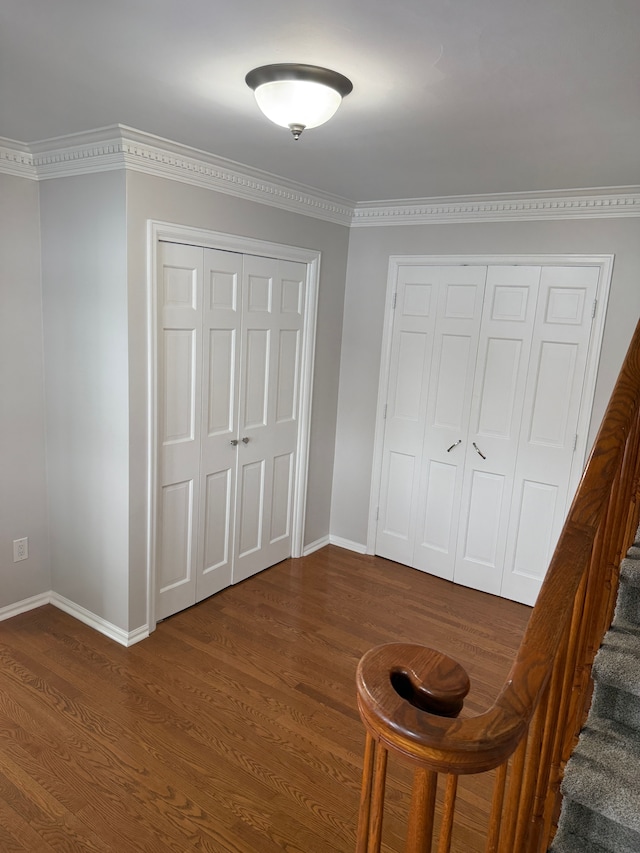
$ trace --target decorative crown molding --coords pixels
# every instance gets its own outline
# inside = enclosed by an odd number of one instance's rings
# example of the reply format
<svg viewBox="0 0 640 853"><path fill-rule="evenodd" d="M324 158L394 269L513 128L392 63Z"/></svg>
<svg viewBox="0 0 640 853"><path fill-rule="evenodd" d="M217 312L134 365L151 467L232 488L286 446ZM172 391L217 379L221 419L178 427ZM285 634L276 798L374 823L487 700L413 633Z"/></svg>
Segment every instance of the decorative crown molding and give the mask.
<svg viewBox="0 0 640 853"><path fill-rule="evenodd" d="M530 195L502 194L456 198L403 200L386 202L359 203L355 205L351 226L360 227L417 224L415 225L434 224L546 220L627 217L640 217L640 187L619 188L575 191L576 195L567 195L563 192Z"/></svg>
<svg viewBox="0 0 640 853"><path fill-rule="evenodd" d="M576 219L596 219L640 216L640 186L557 191L544 193L476 195L472 196L378 201L355 203L221 157L121 125L114 125L88 132L46 140L28 145L0 138L0 172L38 180L124 169L174 180L335 223L355 227Z"/></svg>
<svg viewBox="0 0 640 853"><path fill-rule="evenodd" d="M31 146L39 180L119 169L127 169L174 180L248 199L252 201L345 225L350 225L353 212L353 204L345 200L220 157L123 126L117 125L82 134L42 142Z"/></svg>
<svg viewBox="0 0 640 853"><path fill-rule="evenodd" d="M33 157L27 146L15 142L11 140L0 138L0 173L8 174L33 180L37 180L37 171L34 165Z"/></svg>

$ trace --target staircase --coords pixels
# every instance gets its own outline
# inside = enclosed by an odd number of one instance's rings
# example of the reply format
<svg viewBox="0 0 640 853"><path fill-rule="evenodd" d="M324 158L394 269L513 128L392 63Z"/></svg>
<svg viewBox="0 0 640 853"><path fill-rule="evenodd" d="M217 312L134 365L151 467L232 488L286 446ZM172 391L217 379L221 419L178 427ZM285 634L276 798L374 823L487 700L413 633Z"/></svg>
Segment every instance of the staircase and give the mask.
<svg viewBox="0 0 640 853"><path fill-rule="evenodd" d="M567 765L562 785L563 803L558 830L549 853L639 853L640 849L640 530L621 565L619 594L613 622L595 659L592 672L595 684L592 706L575 750Z"/></svg>

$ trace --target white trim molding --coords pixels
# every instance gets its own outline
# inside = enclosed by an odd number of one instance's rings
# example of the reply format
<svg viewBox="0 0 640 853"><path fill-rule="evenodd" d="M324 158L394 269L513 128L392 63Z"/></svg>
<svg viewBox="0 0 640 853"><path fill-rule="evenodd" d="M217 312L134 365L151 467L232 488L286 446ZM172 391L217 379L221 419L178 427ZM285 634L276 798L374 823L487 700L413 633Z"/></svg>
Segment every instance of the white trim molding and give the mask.
<svg viewBox="0 0 640 853"><path fill-rule="evenodd" d="M124 630L58 594L53 591L49 591L15 603L0 609L0 621L2 621L49 604L57 608L102 634L124 646L128 647L148 637L149 633L148 626L144 625L130 632Z"/></svg>
<svg viewBox="0 0 640 853"><path fill-rule="evenodd" d="M331 535L329 538L330 544L334 545L341 548L363 555L367 553L367 548L365 545L337 536Z"/></svg>
<svg viewBox="0 0 640 853"><path fill-rule="evenodd" d="M354 202L252 167L122 125L118 124L89 131L28 144L0 138L0 172L40 180L118 170L130 170L185 183L345 226L359 227L573 219L596 219L640 216L640 186L570 189L551 191Z"/></svg>
<svg viewBox="0 0 640 853"><path fill-rule="evenodd" d="M0 174L8 174L33 180L37 180L38 176L33 157L28 146L2 138L0 138Z"/></svg>
<svg viewBox="0 0 640 853"><path fill-rule="evenodd" d="M148 626L142 626L131 632L126 631L89 611L77 604L52 591L50 600L51 604L95 630L122 645L128 647L144 639L149 636Z"/></svg>
<svg viewBox="0 0 640 853"><path fill-rule="evenodd" d="M640 216L640 188L636 187L580 191L575 194L558 193L518 195L512 194L445 198L371 202L356 204L351 225L355 227L464 223L574 219L633 217Z"/></svg>
<svg viewBox="0 0 640 853"><path fill-rule="evenodd" d="M230 160L121 125L115 125L86 133L39 142L30 147L39 180L105 171L125 169L181 182L247 199L256 202L348 226L353 216L353 203L263 171Z"/></svg>

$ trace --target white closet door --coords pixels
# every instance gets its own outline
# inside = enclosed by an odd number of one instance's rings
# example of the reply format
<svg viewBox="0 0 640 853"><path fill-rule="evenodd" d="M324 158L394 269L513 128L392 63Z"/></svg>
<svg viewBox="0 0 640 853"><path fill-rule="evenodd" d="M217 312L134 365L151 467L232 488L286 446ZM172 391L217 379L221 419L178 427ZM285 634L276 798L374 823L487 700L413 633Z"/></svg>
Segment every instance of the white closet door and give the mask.
<svg viewBox="0 0 640 853"><path fill-rule="evenodd" d="M245 256L243 284L242 374L239 406L238 461L233 582L237 582L290 556L294 477L298 428L298 402L305 291L306 268L304 264Z"/></svg>
<svg viewBox="0 0 640 853"><path fill-rule="evenodd" d="M157 618L164 618L291 555L294 473L297 448L303 326L306 290L306 264L161 242L159 274L158 387L158 429L159 433L156 566Z"/></svg>
<svg viewBox="0 0 640 853"><path fill-rule="evenodd" d="M158 281L158 418L159 453L158 468L157 525L158 532L156 571L157 599L157 618L161 618L195 603L197 563L197 534L200 505L199 477L201 424L202 303L203 249L162 243Z"/></svg>
<svg viewBox="0 0 640 853"><path fill-rule="evenodd" d="M412 566L449 580L453 579L467 436L487 269L483 266L451 266L436 269L438 284L434 351L428 383L427 403L417 508L418 517Z"/></svg>
<svg viewBox="0 0 640 853"><path fill-rule="evenodd" d="M534 604L580 474L573 459L589 349L593 308L599 283L601 266L504 265L432 266L398 266L396 305L393 321L375 553L468 586L529 604Z"/></svg>
<svg viewBox="0 0 640 853"><path fill-rule="evenodd" d="M464 478L454 573L454 582L495 594L500 592L516 462L518 455L525 389L528 372L541 271L540 266L491 266L488 271L468 436L465 445Z"/></svg>
<svg viewBox="0 0 640 853"><path fill-rule="evenodd" d="M531 362L524 395L523 414L512 502L512 516L509 527L500 595L528 604L534 604L565 518L579 472L572 473L576 440L576 430L583 391L585 373L600 271L599 267L543 267L532 348Z"/></svg>
<svg viewBox="0 0 640 853"><path fill-rule="evenodd" d="M436 267L416 266L403 266L399 269L396 292L383 451L381 484L376 541L376 554L412 566L414 548L418 474L420 469L425 423L426 408L441 272Z"/></svg>
<svg viewBox="0 0 640 853"><path fill-rule="evenodd" d="M235 253L205 249L204 254L204 273L202 327L203 348L200 489L201 523L199 527L195 601L199 601L230 585L232 580L233 534L236 482L238 419L238 406L240 371L240 335L242 312L243 255Z"/></svg>

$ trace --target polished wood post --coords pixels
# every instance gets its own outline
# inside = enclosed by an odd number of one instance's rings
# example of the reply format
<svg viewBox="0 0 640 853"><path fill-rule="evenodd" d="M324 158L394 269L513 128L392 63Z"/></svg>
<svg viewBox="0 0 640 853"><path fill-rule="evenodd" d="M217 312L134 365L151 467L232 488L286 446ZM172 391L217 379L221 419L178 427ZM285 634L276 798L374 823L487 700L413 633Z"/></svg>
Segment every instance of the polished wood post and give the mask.
<svg viewBox="0 0 640 853"><path fill-rule="evenodd" d="M380 853L384 807L384 803L386 780L386 772L388 752L379 742L376 747L374 776L369 828L367 853Z"/></svg>
<svg viewBox="0 0 640 853"><path fill-rule="evenodd" d="M427 724L431 716L453 718L459 714L470 687L468 675L459 664L447 656L422 646L397 643L374 648L361 659L357 672L358 706L368 734L365 751L357 845L357 853L378 853L381 841L387 755L389 749L403 759L408 758L403 736L412 732L418 721L423 720ZM428 761L413 757L411 762L415 768L412 798L408 816L407 853L427 853L431 850L438 771L428 766ZM448 785L451 810L455 799L455 789ZM373 784L371 778L372 761L374 765ZM375 741L375 762L372 756Z"/></svg>
<svg viewBox="0 0 640 853"><path fill-rule="evenodd" d="M450 853L453 830L458 782L458 775L448 774L443 809L443 813L440 831L439 842L437 853Z"/></svg>
<svg viewBox="0 0 640 853"><path fill-rule="evenodd" d="M371 802L373 787L374 766L376 746L375 740L367 730L366 735L363 765L362 782L359 813L356 853L367 853L369 829L371 812Z"/></svg>
<svg viewBox="0 0 640 853"><path fill-rule="evenodd" d="M414 777L407 832L406 853L431 853L434 822L435 803L438 777L435 772L419 768L415 772Z"/></svg>
<svg viewBox="0 0 640 853"><path fill-rule="evenodd" d="M497 853L499 846L503 812L503 807L508 771L508 762L504 762L496 771L490 817L487 838L486 853Z"/></svg>

